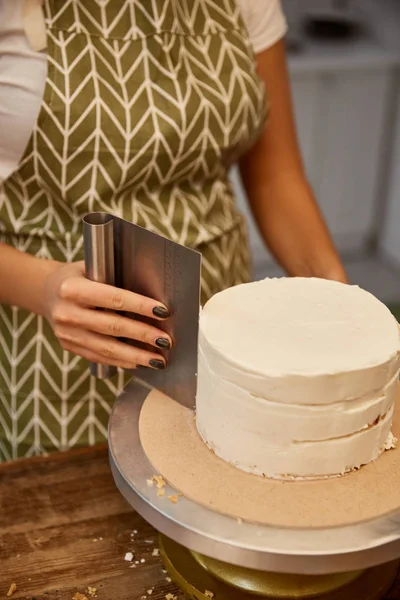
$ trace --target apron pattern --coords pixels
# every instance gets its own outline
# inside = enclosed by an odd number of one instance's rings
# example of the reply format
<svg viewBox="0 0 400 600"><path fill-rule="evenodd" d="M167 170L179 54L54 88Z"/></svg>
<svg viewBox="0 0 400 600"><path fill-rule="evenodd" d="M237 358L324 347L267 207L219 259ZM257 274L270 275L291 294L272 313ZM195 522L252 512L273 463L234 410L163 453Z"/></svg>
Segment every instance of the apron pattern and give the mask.
<svg viewBox="0 0 400 600"><path fill-rule="evenodd" d="M251 268L244 219L237 211L228 174L230 166L254 143L267 118L265 92L257 76L250 42L234 0L109 0L44 0L44 11L47 33L48 73L41 110L29 143L18 169L0 187L0 240L40 257L63 261L82 260L81 218L89 211L104 211L113 213L185 245L199 250L203 253L202 302L222 289L251 279ZM128 379L122 372L113 380L99 382L90 377L86 362L62 350L46 320L14 307L0 306L0 458L6 459L105 440L109 412L116 395Z"/></svg>

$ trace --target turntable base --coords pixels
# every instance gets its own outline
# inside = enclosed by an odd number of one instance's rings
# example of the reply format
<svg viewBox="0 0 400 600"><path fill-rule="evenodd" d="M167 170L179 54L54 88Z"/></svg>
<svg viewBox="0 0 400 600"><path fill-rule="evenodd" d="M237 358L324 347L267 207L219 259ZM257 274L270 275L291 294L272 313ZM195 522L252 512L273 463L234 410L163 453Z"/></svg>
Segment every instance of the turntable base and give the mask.
<svg viewBox="0 0 400 600"><path fill-rule="evenodd" d="M190 551L168 538L160 535L160 548L165 567L173 581L191 598L198 600L209 600L211 596L206 594L206 590L214 595L215 600L232 600L234 594L235 600L253 600L257 598L295 600L303 599L328 600L378 600L389 590L395 579L400 565L398 560L385 565L361 571L337 574L310 576L271 573L246 569L211 559Z"/></svg>

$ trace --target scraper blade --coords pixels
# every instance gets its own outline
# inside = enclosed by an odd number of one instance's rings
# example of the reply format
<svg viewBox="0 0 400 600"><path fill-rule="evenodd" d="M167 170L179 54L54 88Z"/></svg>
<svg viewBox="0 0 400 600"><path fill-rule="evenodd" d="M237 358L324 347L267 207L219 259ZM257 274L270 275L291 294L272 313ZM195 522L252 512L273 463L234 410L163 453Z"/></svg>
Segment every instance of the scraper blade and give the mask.
<svg viewBox="0 0 400 600"><path fill-rule="evenodd" d="M108 284L156 299L164 304L170 309L171 315L165 322L157 322L156 325L167 332L173 338L174 346L170 351L161 351L167 359L168 365L163 371L142 367L135 369L132 374L149 385L161 391L186 407L194 409L197 380L197 359L200 298L201 254L127 221L105 213L98 213L87 214L83 221L86 275L89 279ZM115 373L116 368L99 365L91 365L91 374L100 378L107 378ZM123 316L142 321L155 322L141 316L123 312ZM140 344L127 340L122 340L128 343Z"/></svg>

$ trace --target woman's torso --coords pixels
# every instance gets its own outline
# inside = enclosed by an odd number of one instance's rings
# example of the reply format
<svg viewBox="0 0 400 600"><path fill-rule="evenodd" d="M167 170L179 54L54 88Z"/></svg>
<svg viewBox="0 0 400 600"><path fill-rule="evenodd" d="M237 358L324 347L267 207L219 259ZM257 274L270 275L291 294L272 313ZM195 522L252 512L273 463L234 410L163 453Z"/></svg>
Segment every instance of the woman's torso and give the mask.
<svg viewBox="0 0 400 600"><path fill-rule="evenodd" d="M79 243L82 215L92 210L107 210L192 247L207 243L235 227L238 219L227 174L230 165L254 142L265 117L265 99L263 89L256 75L251 47L234 1L225 2L226 8L218 10L219 3L194 3L189 10L186 3L161 0L154 3L115 1L108 6L94 0L84 3L71 1L45 3L48 33L48 78L37 130L38 144L46 144L47 158L33 167L36 185L27 193L12 174L6 184L5 193L20 210L13 211L13 216L0 212L4 232L48 237L54 241L69 236L72 244ZM33 195L37 198L31 211L26 209ZM28 145L24 161L32 150Z"/></svg>
<svg viewBox="0 0 400 600"><path fill-rule="evenodd" d="M236 3L232 0L206 0L189 3L176 0L157 0L153 2L113 0L105 4L99 0L45 0L44 11L47 34L47 77L40 109L28 144L18 166L0 186L0 240L39 257L65 261L82 259L81 219L89 210L111 212L186 245L198 248L203 254L202 292L203 301L219 290L251 278L244 223L237 211L228 177L229 166L255 141L265 120L265 94L255 70L252 49ZM46 320L13 307L1 306L0 361L0 414L4 431L0 433L0 452L5 458L97 442L105 438L111 403L127 379L120 373L117 380L97 381L90 377L86 362L62 350Z"/></svg>

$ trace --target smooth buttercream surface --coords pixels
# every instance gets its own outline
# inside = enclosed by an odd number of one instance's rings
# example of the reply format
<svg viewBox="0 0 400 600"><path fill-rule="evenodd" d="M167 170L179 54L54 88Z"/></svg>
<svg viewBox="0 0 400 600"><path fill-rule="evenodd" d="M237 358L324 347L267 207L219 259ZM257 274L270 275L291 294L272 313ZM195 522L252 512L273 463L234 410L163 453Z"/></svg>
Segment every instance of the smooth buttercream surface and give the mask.
<svg viewBox="0 0 400 600"><path fill-rule="evenodd" d="M372 295L357 287L319 279L283 278L266 280L229 289L213 297L206 305L201 313L197 405L197 427L204 440L218 456L244 470L273 477L290 476L324 476L342 473L376 459L385 447L390 431L391 417L397 385L400 358L398 325L390 311Z"/></svg>

